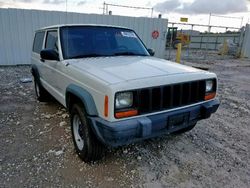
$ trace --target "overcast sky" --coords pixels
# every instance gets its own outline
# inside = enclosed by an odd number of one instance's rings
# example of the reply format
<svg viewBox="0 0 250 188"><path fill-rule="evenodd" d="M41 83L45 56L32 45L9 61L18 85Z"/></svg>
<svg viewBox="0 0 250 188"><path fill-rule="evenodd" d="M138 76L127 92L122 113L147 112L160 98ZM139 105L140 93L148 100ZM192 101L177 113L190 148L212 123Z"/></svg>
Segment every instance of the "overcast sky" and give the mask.
<svg viewBox="0 0 250 188"><path fill-rule="evenodd" d="M209 13L224 14L240 12L244 12L248 11L248 4L250 1L244 0L196 0L192 1L176 0L167 0L162 2L158 3L154 6L155 10L156 10L163 13L170 12L174 12L192 14L204 14Z"/></svg>
<svg viewBox="0 0 250 188"><path fill-rule="evenodd" d="M145 7L154 8L154 12L153 16L155 17L159 14L162 14L164 18L168 18L171 22L178 22L181 17L188 17L190 23L195 23L208 24L208 18L209 13L217 14L234 17L244 17L243 23L249 22L250 16L250 0L135 0L121 0L117 1L113 0L105 0L106 3ZM0 0L0 7L7 8L15 8L38 9L66 11L66 0ZM67 0L67 11L77 12L94 13L101 14L103 11L103 4L104 0ZM151 16L151 10L144 10L121 8L113 7L108 5L108 10L112 10L113 14L119 15L140 16ZM212 17L211 22L212 25L232 25L235 27L239 27L241 23L241 19L235 19Z"/></svg>

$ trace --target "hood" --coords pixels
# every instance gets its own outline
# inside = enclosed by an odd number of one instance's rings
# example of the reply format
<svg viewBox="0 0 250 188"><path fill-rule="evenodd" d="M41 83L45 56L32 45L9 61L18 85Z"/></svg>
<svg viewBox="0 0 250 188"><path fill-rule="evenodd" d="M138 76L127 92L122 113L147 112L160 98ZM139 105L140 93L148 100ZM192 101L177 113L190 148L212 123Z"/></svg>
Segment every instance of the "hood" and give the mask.
<svg viewBox="0 0 250 188"><path fill-rule="evenodd" d="M117 56L113 57L108 57L86 58L70 60L69 65L81 71L85 71L106 82L109 84L114 84L122 82L147 78L164 76L187 73L201 72L202 70L197 69L172 62L165 60L149 56Z"/></svg>

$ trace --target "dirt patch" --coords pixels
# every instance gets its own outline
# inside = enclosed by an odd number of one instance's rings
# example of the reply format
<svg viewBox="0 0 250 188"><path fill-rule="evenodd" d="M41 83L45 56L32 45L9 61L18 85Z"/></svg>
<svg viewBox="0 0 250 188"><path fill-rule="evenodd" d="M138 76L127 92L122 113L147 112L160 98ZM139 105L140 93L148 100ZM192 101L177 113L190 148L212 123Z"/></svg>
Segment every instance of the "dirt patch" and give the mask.
<svg viewBox="0 0 250 188"><path fill-rule="evenodd" d="M250 62L245 60L217 60L210 64L206 63L210 71L217 73L219 80L219 96L221 104L217 112L210 119L199 122L192 131L178 136L166 136L119 148L108 151L105 158L97 163L87 164L81 161L75 154L71 137L68 114L62 106L55 101L47 103L40 103L36 101L32 83L21 83L19 78L30 77L29 66L9 67L0 67L0 171L0 187L93 187L250 187L250 108ZM202 64L202 61L194 63Z"/></svg>

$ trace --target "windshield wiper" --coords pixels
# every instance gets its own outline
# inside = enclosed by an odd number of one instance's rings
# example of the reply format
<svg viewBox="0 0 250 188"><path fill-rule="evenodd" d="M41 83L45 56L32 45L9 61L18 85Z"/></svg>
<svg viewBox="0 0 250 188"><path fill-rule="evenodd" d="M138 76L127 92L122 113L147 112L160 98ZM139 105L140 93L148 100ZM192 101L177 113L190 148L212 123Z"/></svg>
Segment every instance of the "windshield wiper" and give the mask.
<svg viewBox="0 0 250 188"><path fill-rule="evenodd" d="M83 58L94 57L98 57L107 56L105 55L98 54L92 53L94 54L85 54L69 57L72 59Z"/></svg>
<svg viewBox="0 0 250 188"><path fill-rule="evenodd" d="M119 56L120 55L133 56L147 56L144 54L139 54L132 52L116 52L118 53L114 53L114 55Z"/></svg>

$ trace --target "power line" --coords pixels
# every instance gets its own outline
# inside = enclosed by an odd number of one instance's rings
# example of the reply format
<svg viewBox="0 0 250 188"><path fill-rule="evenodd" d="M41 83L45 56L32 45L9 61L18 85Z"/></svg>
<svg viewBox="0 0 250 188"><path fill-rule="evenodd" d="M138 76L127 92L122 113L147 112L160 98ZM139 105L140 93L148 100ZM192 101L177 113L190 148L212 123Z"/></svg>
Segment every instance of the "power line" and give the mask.
<svg viewBox="0 0 250 188"><path fill-rule="evenodd" d="M243 23L244 17L234 17L230 16L220 15L210 13L209 16L209 24L210 26L211 18L212 17L220 17L230 19L237 19L241 20L240 26L241 28Z"/></svg>
<svg viewBox="0 0 250 188"><path fill-rule="evenodd" d="M122 5L114 4L106 3L104 2L105 5L108 5L118 7L130 8L141 9L145 9L152 10L153 8L146 7L132 6Z"/></svg>
<svg viewBox="0 0 250 188"><path fill-rule="evenodd" d="M242 19L242 17L237 17L227 16L214 14L211 14L211 16L218 17L230 18L235 19Z"/></svg>
<svg viewBox="0 0 250 188"><path fill-rule="evenodd" d="M241 28L235 27L233 27L229 26L231 27L221 26L211 25L197 24L189 23L175 22L168 22L169 24L176 25L189 25L193 26L208 27L223 28L233 29L237 29L237 30Z"/></svg>
<svg viewBox="0 0 250 188"><path fill-rule="evenodd" d="M121 5L108 3L104 2L103 5L103 14L105 14L105 11L107 15L108 13L108 6L121 7L125 8L138 9L151 10L151 18L153 15L153 10L155 9L148 7L143 7L135 6Z"/></svg>

